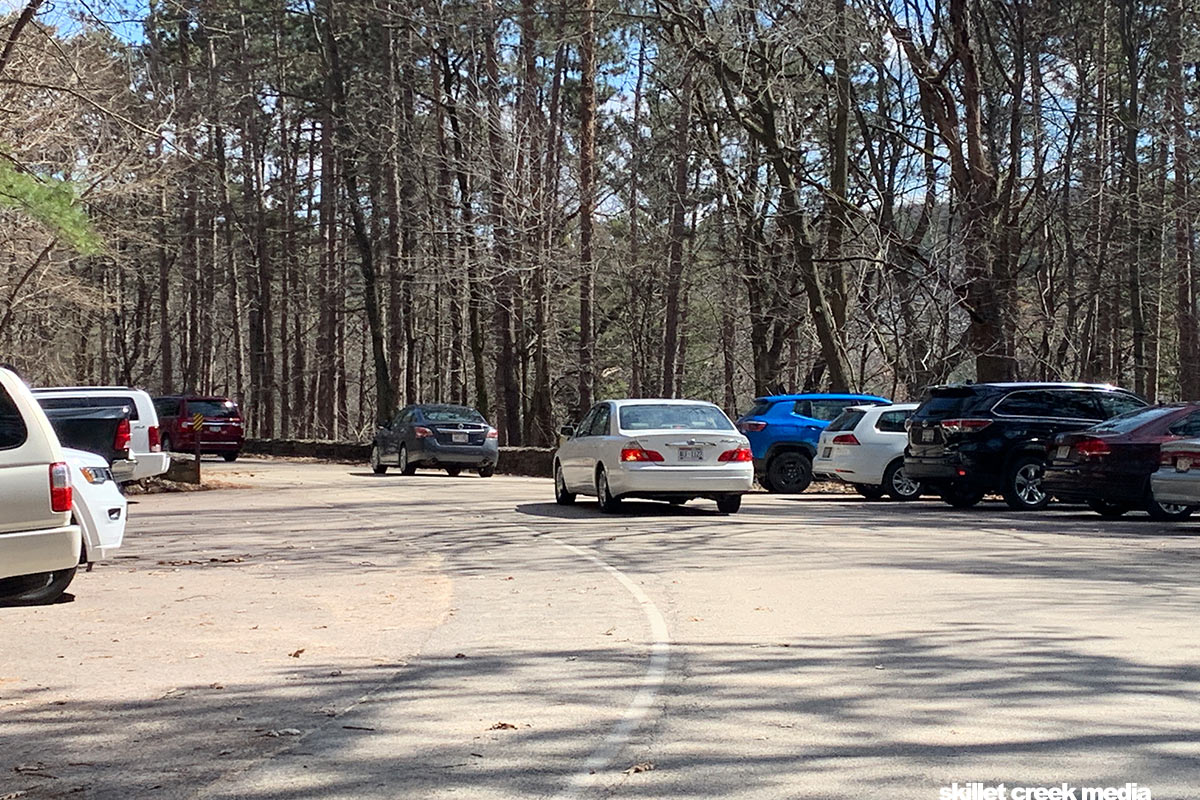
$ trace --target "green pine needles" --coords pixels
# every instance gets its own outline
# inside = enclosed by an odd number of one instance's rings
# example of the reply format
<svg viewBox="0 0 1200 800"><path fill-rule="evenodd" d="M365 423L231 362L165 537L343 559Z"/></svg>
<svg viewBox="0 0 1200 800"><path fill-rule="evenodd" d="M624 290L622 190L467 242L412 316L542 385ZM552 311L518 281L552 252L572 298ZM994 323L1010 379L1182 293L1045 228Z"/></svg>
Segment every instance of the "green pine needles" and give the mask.
<svg viewBox="0 0 1200 800"><path fill-rule="evenodd" d="M63 241L82 254L90 255L100 251L101 243L79 201L72 182L53 178L43 178L18 170L10 160L0 157L0 205L22 212L50 229Z"/></svg>

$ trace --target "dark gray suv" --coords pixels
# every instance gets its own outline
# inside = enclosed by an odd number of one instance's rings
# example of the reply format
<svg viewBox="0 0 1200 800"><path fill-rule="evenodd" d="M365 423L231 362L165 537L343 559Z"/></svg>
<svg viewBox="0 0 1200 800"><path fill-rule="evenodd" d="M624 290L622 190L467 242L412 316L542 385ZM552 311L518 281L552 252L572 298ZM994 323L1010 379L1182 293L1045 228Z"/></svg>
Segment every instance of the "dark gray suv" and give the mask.
<svg viewBox="0 0 1200 800"><path fill-rule="evenodd" d="M390 466L397 466L403 475L413 475L419 467L442 469L452 476L458 476L463 469L473 469L482 477L491 477L494 473L499 454L497 432L478 411L466 406L443 404L421 404L403 407L388 425L379 429L375 437L370 458L371 467L376 474L384 474Z"/></svg>

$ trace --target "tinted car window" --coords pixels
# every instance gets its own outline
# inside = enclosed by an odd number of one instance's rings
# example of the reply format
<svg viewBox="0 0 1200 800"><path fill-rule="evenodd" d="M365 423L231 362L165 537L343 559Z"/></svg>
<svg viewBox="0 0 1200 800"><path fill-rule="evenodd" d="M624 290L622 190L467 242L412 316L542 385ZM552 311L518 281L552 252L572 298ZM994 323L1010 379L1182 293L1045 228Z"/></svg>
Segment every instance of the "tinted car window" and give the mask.
<svg viewBox="0 0 1200 800"><path fill-rule="evenodd" d="M995 409L996 413L1011 416L1042 417L1052 417L1071 416L1058 412L1057 407L1062 403L1051 392L1044 390L1023 390L1011 393L998 404Z"/></svg>
<svg viewBox="0 0 1200 800"><path fill-rule="evenodd" d="M1120 415L1089 429L1098 432L1123 434L1127 433L1167 415L1175 413L1179 410L1178 407L1161 406L1157 407L1144 408Z"/></svg>
<svg viewBox="0 0 1200 800"><path fill-rule="evenodd" d="M597 436L605 436L609 434L610 409L608 405L603 405L599 407L590 427L590 435Z"/></svg>
<svg viewBox="0 0 1200 800"><path fill-rule="evenodd" d="M875 425L876 430L881 432L904 433L906 420L911 416L912 411L890 411L881 413Z"/></svg>
<svg viewBox="0 0 1200 800"><path fill-rule="evenodd" d="M847 409L828 425L826 430L836 432L853 430L863 418L866 412Z"/></svg>
<svg viewBox="0 0 1200 800"><path fill-rule="evenodd" d="M915 416L925 419L938 420L962 415L970 413L983 400L976 390L966 387L948 387L932 389L927 393Z"/></svg>
<svg viewBox="0 0 1200 800"><path fill-rule="evenodd" d="M27 439L27 430L24 420L10 395L4 387L0 385L0 449L12 449L23 445Z"/></svg>
<svg viewBox="0 0 1200 800"><path fill-rule="evenodd" d="M764 415L772 408L772 402L761 401L756 403L747 413L748 416L759 416Z"/></svg>
<svg viewBox="0 0 1200 800"><path fill-rule="evenodd" d="M659 404L640 404L621 407L619 414L620 428L624 430L683 429L717 430L732 430L733 426L725 415L717 408L705 405Z"/></svg>
<svg viewBox="0 0 1200 800"><path fill-rule="evenodd" d="M77 396L73 397L39 397L38 401L40 406L45 409L94 408L116 407L124 406L129 409L129 420L134 421L138 420L137 407L132 397Z"/></svg>
<svg viewBox="0 0 1200 800"><path fill-rule="evenodd" d="M479 412L471 408L463 406L426 406L422 407L422 412L426 421L438 423L451 423L464 422L481 423L485 420Z"/></svg>
<svg viewBox="0 0 1200 800"><path fill-rule="evenodd" d="M848 406L858 404L858 401L813 399L796 401L793 408L794 413L823 421L831 421L838 417Z"/></svg>
<svg viewBox="0 0 1200 800"><path fill-rule="evenodd" d="M1144 401L1134 396L1118 392L1097 392L1095 398L1099 404L1102 415L1106 419L1145 407Z"/></svg>
<svg viewBox="0 0 1200 800"><path fill-rule="evenodd" d="M202 414L207 418L234 418L238 416L237 406L231 401L207 400L188 400L187 405L188 415Z"/></svg>
<svg viewBox="0 0 1200 800"><path fill-rule="evenodd" d="M153 401L157 414L160 418L166 416L173 417L177 415L178 409L178 401L171 399L159 399Z"/></svg>
<svg viewBox="0 0 1200 800"><path fill-rule="evenodd" d="M1102 413L1095 392L1083 390L1053 390L1052 394L1054 403L1053 416L1061 418L1074 419L1093 419L1098 420L1105 419L1108 415Z"/></svg>
<svg viewBox="0 0 1200 800"><path fill-rule="evenodd" d="M1170 427L1169 432L1173 435L1188 437L1200 437L1200 412L1195 412L1178 421Z"/></svg>

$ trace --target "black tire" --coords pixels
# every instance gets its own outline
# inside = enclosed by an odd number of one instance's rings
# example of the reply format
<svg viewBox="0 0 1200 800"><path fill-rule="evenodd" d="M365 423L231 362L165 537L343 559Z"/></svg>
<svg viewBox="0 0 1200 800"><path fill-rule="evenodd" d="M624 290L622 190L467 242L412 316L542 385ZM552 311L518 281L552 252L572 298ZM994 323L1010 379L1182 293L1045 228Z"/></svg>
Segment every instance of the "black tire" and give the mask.
<svg viewBox="0 0 1200 800"><path fill-rule="evenodd" d="M169 453L173 452L172 447L172 443L171 439L169 435L162 435L160 443L161 451Z"/></svg>
<svg viewBox="0 0 1200 800"><path fill-rule="evenodd" d="M963 509L975 506L983 499L984 491L971 489L955 484L951 484L939 490L943 501L954 508Z"/></svg>
<svg viewBox="0 0 1200 800"><path fill-rule="evenodd" d="M240 454L239 452L227 452L222 454L222 456L225 461L231 463L236 461Z"/></svg>
<svg viewBox="0 0 1200 800"><path fill-rule="evenodd" d="M1092 499L1087 501L1087 506L1094 512L1107 519L1115 519L1121 517L1130 510L1130 506L1101 499Z"/></svg>
<svg viewBox="0 0 1200 800"><path fill-rule="evenodd" d="M446 467L445 470L449 477L458 477L461 473L461 467Z"/></svg>
<svg viewBox="0 0 1200 800"><path fill-rule="evenodd" d="M1146 501L1144 508L1151 520L1164 522L1185 520L1193 514L1194 507L1171 504L1162 504L1150 497Z"/></svg>
<svg viewBox="0 0 1200 800"><path fill-rule="evenodd" d="M495 465L485 465L477 468L477 474L482 478L491 478L495 473Z"/></svg>
<svg viewBox="0 0 1200 800"><path fill-rule="evenodd" d="M1003 497L1010 509L1021 511L1038 510L1046 507L1050 500L1050 495L1041 489L1042 478L1044 473L1044 459L1031 455L1025 455L1017 458L1010 466L1005 478L1003 489Z"/></svg>
<svg viewBox="0 0 1200 800"><path fill-rule="evenodd" d="M725 495L716 499L718 511L723 514L733 514L738 512L741 506L742 495Z"/></svg>
<svg viewBox="0 0 1200 800"><path fill-rule="evenodd" d="M596 476L596 486L598 503L601 511L605 513L614 513L620 510L621 504L620 498L613 496L610 490L605 469L601 466L597 471Z"/></svg>
<svg viewBox="0 0 1200 800"><path fill-rule="evenodd" d="M773 457L767 465L767 487L770 492L789 494L798 494L806 490L812 482L812 460L806 453L795 451L787 451Z"/></svg>
<svg viewBox="0 0 1200 800"><path fill-rule="evenodd" d="M373 445L370 456L370 466L375 475L385 475L388 469L388 465L382 463L377 445Z"/></svg>
<svg viewBox="0 0 1200 800"><path fill-rule="evenodd" d="M408 461L408 455L407 446L402 444L400 448L398 461L401 473L406 476L412 476L416 474L417 468L416 463Z"/></svg>
<svg viewBox="0 0 1200 800"><path fill-rule="evenodd" d="M856 484L852 486L858 494L869 500L876 501L882 499L885 492L882 486L870 484Z"/></svg>
<svg viewBox="0 0 1200 800"><path fill-rule="evenodd" d="M903 459L895 459L885 471L883 479L883 489L894 501L910 501L919 499L924 489L922 483L908 478L904 470Z"/></svg>
<svg viewBox="0 0 1200 800"><path fill-rule="evenodd" d="M76 566L67 569L0 580L0 605L21 606L49 604L58 599L71 583L76 573Z"/></svg>
<svg viewBox="0 0 1200 800"><path fill-rule="evenodd" d="M561 464L555 461L554 470L555 494L555 500L558 505L571 505L575 503L576 499L576 494L568 491L562 471Z"/></svg>

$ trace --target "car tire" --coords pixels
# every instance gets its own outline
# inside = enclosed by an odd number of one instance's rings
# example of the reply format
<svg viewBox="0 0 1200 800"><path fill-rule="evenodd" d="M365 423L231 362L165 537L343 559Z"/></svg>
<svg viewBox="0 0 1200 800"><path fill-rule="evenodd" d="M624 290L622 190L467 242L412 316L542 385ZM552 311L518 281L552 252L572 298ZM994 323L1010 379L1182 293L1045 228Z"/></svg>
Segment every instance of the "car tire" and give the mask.
<svg viewBox="0 0 1200 800"><path fill-rule="evenodd" d="M895 459L885 471L883 481L883 490L895 501L910 501L919 499L924 489L921 482L908 478L904 470L903 459Z"/></svg>
<svg viewBox="0 0 1200 800"><path fill-rule="evenodd" d="M1192 515L1195 507L1160 503L1151 497L1147 499L1144 508L1151 520L1164 522L1171 521L1183 521Z"/></svg>
<svg viewBox="0 0 1200 800"><path fill-rule="evenodd" d="M388 469L388 465L382 463L377 445L373 445L371 450L370 459L370 466L375 475L385 475Z"/></svg>
<svg viewBox="0 0 1200 800"><path fill-rule="evenodd" d="M957 509L966 509L976 505L983 499L984 491L971 489L955 484L951 484L940 489L941 499L949 505Z"/></svg>
<svg viewBox="0 0 1200 800"><path fill-rule="evenodd" d="M0 605L18 606L41 605L52 603L62 595L71 583L76 573L76 566L66 569L15 578L0 580Z"/></svg>
<svg viewBox="0 0 1200 800"><path fill-rule="evenodd" d="M739 512L741 505L742 495L725 495L716 499L718 511L723 514L733 514Z"/></svg>
<svg viewBox="0 0 1200 800"><path fill-rule="evenodd" d="M606 471L602 466L597 470L596 477L596 486L597 498L600 510L605 513L614 513L620 510L621 502L620 498L613 496L609 486Z"/></svg>
<svg viewBox="0 0 1200 800"><path fill-rule="evenodd" d="M236 461L240 454L239 452L234 452L230 453L229 452L225 453L222 453L222 457L226 462L231 463Z"/></svg>
<svg viewBox="0 0 1200 800"><path fill-rule="evenodd" d="M1050 495L1041 489L1042 478L1044 473L1044 461L1039 457L1028 455L1017 458L1011 465L1006 475L1003 490L1003 496L1010 509L1019 511L1038 510L1046 507L1050 500Z"/></svg>
<svg viewBox="0 0 1200 800"><path fill-rule="evenodd" d="M867 484L859 484L855 483L853 487L857 493L867 500L876 501L882 499L885 493L884 487L879 485Z"/></svg>
<svg viewBox="0 0 1200 800"><path fill-rule="evenodd" d="M1122 516L1130 510L1130 506L1101 499L1093 499L1087 501L1087 506L1094 512L1107 519L1116 519Z"/></svg>
<svg viewBox="0 0 1200 800"><path fill-rule="evenodd" d="M482 478L491 478L495 473L495 465L485 465L477 468L477 474Z"/></svg>
<svg viewBox="0 0 1200 800"><path fill-rule="evenodd" d="M458 477L461 473L461 467L446 467L445 470L448 476L453 477Z"/></svg>
<svg viewBox="0 0 1200 800"><path fill-rule="evenodd" d="M560 463L556 462L554 468L555 498L556 504L565 506L574 504L577 497L575 493L568 491L567 487Z"/></svg>
<svg viewBox="0 0 1200 800"><path fill-rule="evenodd" d="M399 451L398 461L400 472L406 476L411 476L415 475L417 468L416 464L409 461L407 447L406 445L402 444Z"/></svg>
<svg viewBox="0 0 1200 800"><path fill-rule="evenodd" d="M799 494L806 490L812 482L812 460L806 453L795 451L787 451L774 456L767 465L767 487L770 492L788 494Z"/></svg>

